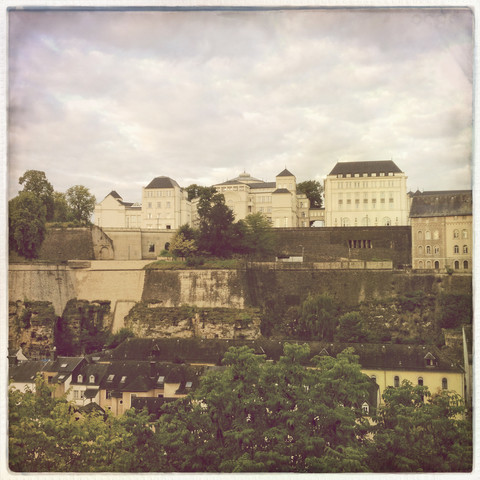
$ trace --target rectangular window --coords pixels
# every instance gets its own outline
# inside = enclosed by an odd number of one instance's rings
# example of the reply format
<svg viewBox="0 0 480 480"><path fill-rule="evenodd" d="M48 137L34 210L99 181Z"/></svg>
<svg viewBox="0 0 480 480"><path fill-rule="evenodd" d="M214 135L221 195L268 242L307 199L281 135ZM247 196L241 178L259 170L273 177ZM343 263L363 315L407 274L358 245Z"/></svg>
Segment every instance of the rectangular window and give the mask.
<svg viewBox="0 0 480 480"><path fill-rule="evenodd" d="M171 208L171 202L167 201L169 202L166 202L166 208Z"/></svg>
<svg viewBox="0 0 480 480"><path fill-rule="evenodd" d="M161 202L157 202L157 208L161 208Z"/></svg>

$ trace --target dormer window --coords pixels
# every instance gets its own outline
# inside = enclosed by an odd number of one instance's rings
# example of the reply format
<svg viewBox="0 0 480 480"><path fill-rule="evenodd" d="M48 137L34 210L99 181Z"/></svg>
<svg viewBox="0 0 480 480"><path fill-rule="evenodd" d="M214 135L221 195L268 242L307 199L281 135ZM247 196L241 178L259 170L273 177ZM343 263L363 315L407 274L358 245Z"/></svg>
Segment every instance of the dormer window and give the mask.
<svg viewBox="0 0 480 480"><path fill-rule="evenodd" d="M121 383L125 383L126 381L127 376L126 378L126 376L122 376L120 382Z"/></svg>
<svg viewBox="0 0 480 480"><path fill-rule="evenodd" d="M369 413L369 404L366 402L365 401L362 405L362 410L363 414L368 415Z"/></svg>
<svg viewBox="0 0 480 480"><path fill-rule="evenodd" d="M89 379L89 383L95 383L95 375L90 375Z"/></svg>
<svg viewBox="0 0 480 480"><path fill-rule="evenodd" d="M107 378L107 382L113 382L113 380L115 376L114 374L110 374Z"/></svg>
<svg viewBox="0 0 480 480"><path fill-rule="evenodd" d="M159 376L157 382L157 383L161 385L164 384L165 376Z"/></svg>
<svg viewBox="0 0 480 480"><path fill-rule="evenodd" d="M426 356L424 358L426 366L435 366L437 365L437 361L435 357L429 352L428 352Z"/></svg>
<svg viewBox="0 0 480 480"><path fill-rule="evenodd" d="M187 389L192 387L192 383L191 381L187 381L186 383L186 387Z"/></svg>
<svg viewBox="0 0 480 480"><path fill-rule="evenodd" d="M79 374L77 377L77 383L83 383L83 375Z"/></svg>
<svg viewBox="0 0 480 480"><path fill-rule="evenodd" d="M67 368L68 364L67 363L63 363L62 365L61 363L61 368Z"/></svg>

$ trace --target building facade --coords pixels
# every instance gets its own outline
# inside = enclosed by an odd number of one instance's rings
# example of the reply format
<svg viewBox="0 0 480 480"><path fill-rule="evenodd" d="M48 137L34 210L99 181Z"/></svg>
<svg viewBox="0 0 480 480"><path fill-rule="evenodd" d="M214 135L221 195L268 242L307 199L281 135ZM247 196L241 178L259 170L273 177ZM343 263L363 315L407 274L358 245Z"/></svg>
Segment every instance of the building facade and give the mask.
<svg viewBox="0 0 480 480"><path fill-rule="evenodd" d="M326 178L324 185L325 207L325 226L330 227L353 226L401 226L409 224L409 207L406 182L407 177L393 161L369 161L365 162L338 162Z"/></svg>
<svg viewBox="0 0 480 480"><path fill-rule="evenodd" d="M444 271L449 269L471 273L472 269L473 226L472 205L472 192L468 190L460 191L435 191L417 192L412 195L412 201L410 213L412 232L412 266L416 269L431 269Z"/></svg>
<svg viewBox="0 0 480 480"><path fill-rule="evenodd" d="M276 176L275 182L267 182L251 177L248 173L244 172L235 178L214 186L218 192L224 195L226 204L234 212L236 221L243 219L248 215L254 213L261 213L266 216L274 228L310 227L309 212L310 205L306 195L297 193L296 177L286 169Z"/></svg>

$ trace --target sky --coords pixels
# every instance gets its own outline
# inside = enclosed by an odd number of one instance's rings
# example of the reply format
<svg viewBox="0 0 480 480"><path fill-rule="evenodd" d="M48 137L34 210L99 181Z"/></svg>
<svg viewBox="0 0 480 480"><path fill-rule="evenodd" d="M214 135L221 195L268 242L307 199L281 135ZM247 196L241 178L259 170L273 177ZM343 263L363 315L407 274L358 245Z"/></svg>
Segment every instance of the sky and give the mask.
<svg viewBox="0 0 480 480"><path fill-rule="evenodd" d="M210 185L231 179L244 171L269 183L286 167L298 180L323 180L339 161L393 160L406 175L409 190L471 189L473 65L473 13L466 9L339 9L246 11L99 11L11 10L8 14L8 86L7 173L9 199L22 189L17 180L27 170L43 170L56 191L64 192L73 185L85 185L99 202L113 189L129 202L141 201L141 188L158 176L173 177L183 188L191 184Z"/></svg>

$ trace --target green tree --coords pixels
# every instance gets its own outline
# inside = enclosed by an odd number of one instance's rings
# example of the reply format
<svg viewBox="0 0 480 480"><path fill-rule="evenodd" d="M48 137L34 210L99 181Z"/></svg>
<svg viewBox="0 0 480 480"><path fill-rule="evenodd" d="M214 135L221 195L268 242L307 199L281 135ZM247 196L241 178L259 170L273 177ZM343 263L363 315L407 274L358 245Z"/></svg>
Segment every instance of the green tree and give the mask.
<svg viewBox="0 0 480 480"><path fill-rule="evenodd" d="M90 194L89 188L79 185L68 188L66 194L67 202L72 212L73 218L81 223L89 224L91 216L94 210L96 201L94 196Z"/></svg>
<svg viewBox="0 0 480 480"><path fill-rule="evenodd" d="M75 412L74 405L66 401L65 397L52 398L52 389L40 375L36 381L35 391L21 392L13 388L9 388L9 467L16 472L143 472L164 470L163 457L157 453L160 448L158 440L152 429L152 420L146 411L138 412L132 409L122 416L115 417L107 411L106 415L95 413L78 416Z"/></svg>
<svg viewBox="0 0 480 480"><path fill-rule="evenodd" d="M30 192L40 199L45 206L46 212L46 220L49 221L53 219L54 211L54 189L50 182L48 181L44 172L36 170L27 170L19 179L19 184L24 185L23 192Z"/></svg>
<svg viewBox="0 0 480 480"><path fill-rule="evenodd" d="M242 222L245 226L244 240L245 250L255 258L264 258L273 255L275 246L275 235L270 222L262 213L258 212L253 214L249 214Z"/></svg>
<svg viewBox="0 0 480 480"><path fill-rule="evenodd" d="M365 326L364 326L362 318L359 312L348 312L340 317L338 320L338 324L336 328L335 340L339 342L363 342L367 341L367 331Z"/></svg>
<svg viewBox="0 0 480 480"><path fill-rule="evenodd" d="M301 315L299 321L299 332L305 339L323 339L332 342L336 324L336 317L337 307L333 299L329 296L325 294L319 294L315 295L309 294L302 304L301 309Z"/></svg>
<svg viewBox="0 0 480 480"><path fill-rule="evenodd" d="M169 250L174 257L184 257L184 258L193 256L197 251L197 245L195 239L186 239L183 233L178 232L172 240L170 245Z"/></svg>
<svg viewBox="0 0 480 480"><path fill-rule="evenodd" d="M369 452L369 464L374 471L393 472L461 472L470 471L472 467L472 433L470 419L466 418L462 397L452 392L444 391L432 395L426 386L414 385L404 380L399 388L388 387L383 394L384 403L380 406L374 419L376 423L373 429L374 439Z"/></svg>
<svg viewBox="0 0 480 480"><path fill-rule="evenodd" d="M208 187L200 186L196 184L193 184L185 188L188 194L188 201L204 196L211 196L215 194L217 190L213 187Z"/></svg>
<svg viewBox="0 0 480 480"><path fill-rule="evenodd" d="M223 194L215 193L214 189L209 189L204 191L200 197L197 210L199 217L199 227L198 246L200 250L219 257L228 257L233 253L234 249L232 241L235 237L236 230L233 226L234 220L234 215L232 210L225 204L225 200Z"/></svg>
<svg viewBox="0 0 480 480"><path fill-rule="evenodd" d="M175 410L161 416L156 430L162 441L162 451L167 463L167 471L232 472L285 472L366 471L365 438L366 424L359 407L368 393L369 379L361 373L357 358L347 351L334 359L327 360L320 358L315 360L317 368L309 369L302 364L309 358L309 346L286 344L284 354L277 363L266 362L264 356L257 355L248 347L230 348L223 360L226 370L210 372L202 379L201 386L192 396L192 402L183 401Z"/></svg>
<svg viewBox="0 0 480 480"><path fill-rule="evenodd" d="M72 220L72 213L67 201L65 194L60 192L54 192L53 197L53 208L54 210L53 221L58 222L67 222Z"/></svg>
<svg viewBox="0 0 480 480"><path fill-rule="evenodd" d="M23 191L9 202L9 245L12 250L29 259L36 258L46 233L46 209L44 204L34 193Z"/></svg>
<svg viewBox="0 0 480 480"><path fill-rule="evenodd" d="M306 195L310 202L310 208L322 208L322 201L323 187L319 181L313 180L297 183L297 193L302 193Z"/></svg>

